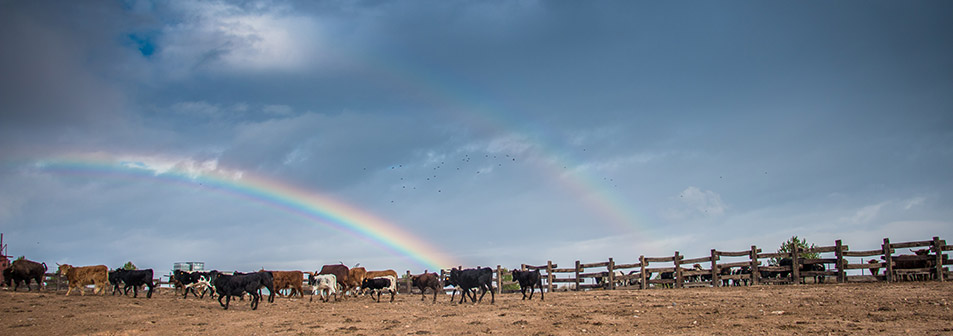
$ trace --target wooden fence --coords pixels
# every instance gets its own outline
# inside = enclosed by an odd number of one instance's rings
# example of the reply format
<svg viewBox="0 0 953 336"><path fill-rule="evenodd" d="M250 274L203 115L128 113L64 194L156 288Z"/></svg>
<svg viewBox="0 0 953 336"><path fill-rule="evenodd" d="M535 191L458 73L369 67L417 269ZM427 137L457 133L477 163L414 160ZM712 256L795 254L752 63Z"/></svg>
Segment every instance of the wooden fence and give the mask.
<svg viewBox="0 0 953 336"><path fill-rule="evenodd" d="M816 247L801 251L796 249L788 253L766 252L755 246L743 251L722 251L711 249L708 256L688 258L676 251L672 256L653 257L639 256L636 263L618 264L612 257L603 262L586 263L576 260L572 267L560 268L550 260L544 265L520 265L520 270L540 270L545 290L552 291L561 284L569 284L562 288L574 290L630 288L636 289L659 288L680 288L706 286L721 287L730 283L751 285L764 284L799 284L805 278L822 279L831 278L838 283L855 282L920 280L929 279L943 282L951 277L951 273L945 266L953 264L945 252L953 251L953 245L947 245L945 241L933 236L932 240L892 243L886 237L878 250L852 251L838 239L833 245ZM505 280L507 270L498 264L494 271L493 281L496 293L501 293L503 288L516 282ZM45 280L46 289L63 290L67 288L65 279L54 274L47 274ZM420 294L419 290L411 287L410 270L398 282L398 292ZM920 262L925 267L915 268L897 268L897 260ZM848 275L849 270L874 270L884 270L876 275ZM896 249L925 248L925 253L900 255ZM154 280L163 288L169 288L168 274ZM803 253L817 253L818 258L810 259L798 257ZM870 258L868 262L850 263L848 258ZM438 275L441 282L449 276L449 270L444 269ZM790 262L781 263L771 262L787 258ZM454 288L444 288L447 293Z"/></svg>

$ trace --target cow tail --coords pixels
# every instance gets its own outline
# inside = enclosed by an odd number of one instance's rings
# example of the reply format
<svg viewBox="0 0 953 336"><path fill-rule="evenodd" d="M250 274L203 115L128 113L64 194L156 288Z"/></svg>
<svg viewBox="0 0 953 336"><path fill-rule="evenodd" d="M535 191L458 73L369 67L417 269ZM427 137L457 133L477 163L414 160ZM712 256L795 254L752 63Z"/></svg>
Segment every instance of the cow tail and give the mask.
<svg viewBox="0 0 953 336"><path fill-rule="evenodd" d="M43 265L44 269L44 273L46 273L48 270L48 268L46 264L45 263L45 262L40 263Z"/></svg>

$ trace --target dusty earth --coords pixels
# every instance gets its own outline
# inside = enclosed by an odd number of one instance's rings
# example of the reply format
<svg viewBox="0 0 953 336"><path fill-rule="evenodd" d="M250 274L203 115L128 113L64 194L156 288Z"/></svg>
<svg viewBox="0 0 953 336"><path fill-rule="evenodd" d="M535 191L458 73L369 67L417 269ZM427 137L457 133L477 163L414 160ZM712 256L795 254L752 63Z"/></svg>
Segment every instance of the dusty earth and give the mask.
<svg viewBox="0 0 953 336"><path fill-rule="evenodd" d="M226 334L230 335L285 334L400 335L492 334L549 335L609 334L779 334L880 334L953 335L953 283L891 283L677 289L628 290L547 293L545 300L521 301L520 293L498 295L495 304L489 304L489 293L481 304L449 303L449 297L439 295L436 304L431 303L432 295L422 302L419 295L398 295L395 302L373 302L368 296L327 303L295 298L279 298L273 303L262 303L257 311L251 311L247 301L237 301L225 312L214 299L183 299L166 291L150 299L114 296L65 296L63 292L24 292L0 291L0 335L95 334L106 335L155 334Z"/></svg>

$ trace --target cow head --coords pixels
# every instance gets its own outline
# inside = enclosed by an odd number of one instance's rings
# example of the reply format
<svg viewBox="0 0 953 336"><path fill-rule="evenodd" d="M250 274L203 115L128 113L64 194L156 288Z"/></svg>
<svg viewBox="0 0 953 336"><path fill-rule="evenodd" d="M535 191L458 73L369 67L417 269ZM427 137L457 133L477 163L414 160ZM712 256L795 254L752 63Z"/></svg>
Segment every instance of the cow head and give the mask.
<svg viewBox="0 0 953 336"><path fill-rule="evenodd" d="M71 265L67 264L56 264L58 265L58 269L57 274L61 276L65 276L71 271L73 267Z"/></svg>
<svg viewBox="0 0 953 336"><path fill-rule="evenodd" d="M918 249L920 250L916 250L912 251L917 255L920 256L924 256L929 255L930 251L930 249Z"/></svg>

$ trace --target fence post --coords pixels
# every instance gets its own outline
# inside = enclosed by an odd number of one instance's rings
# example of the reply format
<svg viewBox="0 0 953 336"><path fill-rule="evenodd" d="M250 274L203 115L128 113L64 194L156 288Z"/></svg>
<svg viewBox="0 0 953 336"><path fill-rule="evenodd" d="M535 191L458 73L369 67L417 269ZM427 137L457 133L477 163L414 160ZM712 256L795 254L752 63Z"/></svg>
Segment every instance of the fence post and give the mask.
<svg viewBox="0 0 953 336"><path fill-rule="evenodd" d="M502 279L503 273L501 265L497 265L496 274L497 272L497 282L496 280L497 288L497 294L502 294Z"/></svg>
<svg viewBox="0 0 953 336"><path fill-rule="evenodd" d="M640 275L641 279L640 284L640 289L644 289L648 288L647 282L646 271L647 262L646 261L644 255L640 255L639 259L640 261Z"/></svg>
<svg viewBox="0 0 953 336"><path fill-rule="evenodd" d="M843 252L843 248L842 241L838 239L835 242L835 255L837 260L836 264L837 270L837 282L842 283L846 282L846 277L844 263Z"/></svg>
<svg viewBox="0 0 953 336"><path fill-rule="evenodd" d="M551 260L547 260L547 283L548 281L547 288L547 292L552 292L553 282L553 273L552 271L553 269Z"/></svg>
<svg viewBox="0 0 953 336"><path fill-rule="evenodd" d="M407 294L412 294L412 285L411 274L410 270L407 270L406 272L405 281L407 289ZM399 288L398 291L399 293Z"/></svg>
<svg viewBox="0 0 953 336"><path fill-rule="evenodd" d="M791 277L792 275L792 282L795 286L800 284L800 265L799 258L800 250L798 244L792 244L791 259L792 263L791 267L792 267Z"/></svg>
<svg viewBox="0 0 953 336"><path fill-rule="evenodd" d="M711 249L711 275L712 287L720 287L719 273L717 268L718 268L717 262L718 258L719 258L715 249Z"/></svg>
<svg viewBox="0 0 953 336"><path fill-rule="evenodd" d="M610 256L608 266L607 264L608 275L607 277L609 282L609 286L608 289L613 290L615 287L614 263L613 258L612 258Z"/></svg>
<svg viewBox="0 0 953 336"><path fill-rule="evenodd" d="M936 280L942 282L944 281L943 266L943 262L942 258L943 254L942 247L939 237L935 236L933 239L933 244L932 248L935 254L935 264Z"/></svg>
<svg viewBox="0 0 953 336"><path fill-rule="evenodd" d="M758 250L756 245L752 245L750 254L751 270L751 281L752 285L758 285L760 282L760 273L759 269L760 263L758 256Z"/></svg>
<svg viewBox="0 0 953 336"><path fill-rule="evenodd" d="M680 264L681 259L678 251L675 251L674 257L673 259L673 263L675 267L673 274L674 280L675 278L675 283L673 284L673 288L681 288L683 285L683 279L682 272Z"/></svg>
<svg viewBox="0 0 953 336"><path fill-rule="evenodd" d="M580 290L580 277L581 269L580 264L581 264L579 260L575 261L575 290L578 291Z"/></svg>
<svg viewBox="0 0 953 336"><path fill-rule="evenodd" d="M892 254L890 245L889 238L884 238L882 247L883 249L885 264L885 281L890 282L894 281L893 276L893 265L892 258L891 254Z"/></svg>

